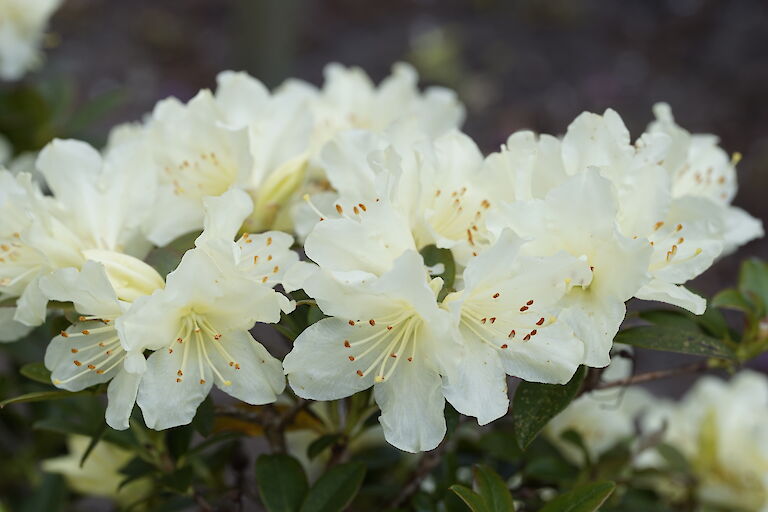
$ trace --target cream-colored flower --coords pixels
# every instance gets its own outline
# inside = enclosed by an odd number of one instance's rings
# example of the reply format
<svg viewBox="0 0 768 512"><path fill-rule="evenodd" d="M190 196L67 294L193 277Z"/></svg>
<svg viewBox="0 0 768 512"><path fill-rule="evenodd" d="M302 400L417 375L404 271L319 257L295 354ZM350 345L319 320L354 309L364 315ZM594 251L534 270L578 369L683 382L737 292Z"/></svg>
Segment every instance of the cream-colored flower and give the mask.
<svg viewBox="0 0 768 512"><path fill-rule="evenodd" d="M181 235L203 228L203 197L219 196L233 187L247 190L255 199L257 208L249 222L249 229L262 231L277 222L281 209L302 182L311 128L311 119L304 96L289 91L273 95L257 80L245 74L227 71L218 75L216 93L204 89L186 104L172 97L158 103L143 125L124 125L115 130L110 139L110 151L127 142L140 142L148 154L150 168L154 171L158 185L158 193L153 218L148 230L150 239L158 245L164 245Z"/></svg>
<svg viewBox="0 0 768 512"><path fill-rule="evenodd" d="M99 441L88 456L83 465L81 465L82 458L91 442L90 438L77 435L72 435L67 438L68 454L63 456L44 460L42 464L42 469L47 472L60 474L64 476L69 487L74 491L84 495L110 498L125 506L139 502L151 492L152 485L148 478L137 479L120 488L120 484L127 477L119 472L134 456L131 452L111 443L104 441Z"/></svg>
<svg viewBox="0 0 768 512"><path fill-rule="evenodd" d="M71 391L78 391L93 385L108 382L108 406L106 412L106 421L114 429L126 429L136 398L140 376L126 371L124 364L126 354L115 325L117 320L129 309L133 301L164 287L164 282L161 276L144 262L127 255L105 251L88 251L88 260L79 271L74 268L61 269L40 279L40 288L47 298L64 302L72 302L79 317L75 323L50 341L45 354L44 364L51 372L52 383L57 387Z"/></svg>
<svg viewBox="0 0 768 512"><path fill-rule="evenodd" d="M4 311L2 317L9 320L0 329L0 339L14 338L9 333L19 332L17 322L31 327L43 323L47 300L37 286L40 278L58 269L71 267L80 268L87 259L86 252L90 250L105 250L143 257L150 247L141 228L153 197L151 180L142 170L142 156L135 146L126 146L105 158L84 142L57 139L44 148L38 157L37 165L53 195L45 196L27 172L14 176L8 171L0 170L0 300L16 299L16 306L12 315Z"/></svg>
<svg viewBox="0 0 768 512"><path fill-rule="evenodd" d="M707 134L692 134L675 123L670 106L664 103L654 105L656 120L649 126L648 134L664 133L671 138L671 147L666 158L662 164L670 173L672 180L672 192L675 197L693 196L709 199L713 204L709 207L717 213L723 226L724 252L730 253L740 246L764 234L762 223L740 208L730 205L737 191L736 165L742 156L736 153L730 158L718 144L719 140L716 136Z"/></svg>
<svg viewBox="0 0 768 512"><path fill-rule="evenodd" d="M440 87L431 87L422 92L418 88L418 76L414 68L404 62L393 65L392 73L377 86L363 70L357 67L347 67L334 63L326 66L324 72L325 82L319 91L309 84L293 80L283 86L284 90L301 90L312 99L312 111L314 119L313 152L317 151L338 132L351 129L361 129L373 132L383 132L397 122L411 120L419 125L420 129L434 137L459 127L463 121L465 110L453 91Z"/></svg>
<svg viewBox="0 0 768 512"><path fill-rule="evenodd" d="M61 0L1 0L0 5L0 78L7 80L16 80L20 78L30 69L38 65L41 60L41 54L39 50L49 19L61 3Z"/></svg>
<svg viewBox="0 0 768 512"><path fill-rule="evenodd" d="M696 493L701 504L720 507L730 510L743 510L751 512L768 512L768 431L765 427L768 422L768 380L764 375L751 371L742 371L728 382L714 377L702 377L679 403L649 409L645 422L651 429L666 425L664 441L672 445L687 458L698 481Z"/></svg>

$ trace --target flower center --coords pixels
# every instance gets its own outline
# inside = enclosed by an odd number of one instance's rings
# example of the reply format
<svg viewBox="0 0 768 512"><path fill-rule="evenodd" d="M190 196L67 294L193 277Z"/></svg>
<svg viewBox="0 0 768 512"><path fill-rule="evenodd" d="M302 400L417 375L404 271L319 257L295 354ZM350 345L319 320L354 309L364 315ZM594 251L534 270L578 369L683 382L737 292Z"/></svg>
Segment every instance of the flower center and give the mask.
<svg viewBox="0 0 768 512"><path fill-rule="evenodd" d="M237 165L231 155L212 152L202 153L197 158L187 159L169 164L164 167L160 178L161 182L173 185L173 191L177 195L195 198L201 198L205 196L218 196L224 193L236 180L238 174Z"/></svg>
<svg viewBox="0 0 768 512"><path fill-rule="evenodd" d="M353 362L366 356L372 352L377 353L366 369L358 369L354 372L361 378L375 372L374 383L383 382L391 377L400 361L404 358L408 363L412 363L416 355L416 340L423 321L420 316L409 311L396 313L367 321L359 321L350 320L349 325L358 329L367 330L367 335L353 342L344 339L344 347L349 349L348 361Z"/></svg>
<svg viewBox="0 0 768 512"><path fill-rule="evenodd" d="M99 321L105 325L101 327L87 328L72 332L63 331L59 334L64 338L84 338L80 340L84 346L73 346L70 351L74 358L72 364L77 367L83 367L82 371L63 380L57 379L52 380L55 385L65 384L91 372L101 375L109 372L122 363L125 357L125 352L121 346L117 332L112 322L113 318L106 318L87 316L80 316L79 322L88 322ZM89 343L84 339L88 337L99 338L98 342ZM80 324L76 328L91 326Z"/></svg>
<svg viewBox="0 0 768 512"><path fill-rule="evenodd" d="M228 363L234 370L240 370L241 366L236 360L226 349L221 342L222 335L210 324L206 317L194 312L190 312L181 319L176 337L167 348L169 354L173 354L174 350L182 350L182 359L177 374L176 383L183 382L185 372L188 364L197 364L200 376L199 384L206 384L204 366L210 368L223 385L228 386L232 384L230 380L225 379L220 371L214 364L209 355L209 350L216 350ZM197 359L191 363L190 359Z"/></svg>

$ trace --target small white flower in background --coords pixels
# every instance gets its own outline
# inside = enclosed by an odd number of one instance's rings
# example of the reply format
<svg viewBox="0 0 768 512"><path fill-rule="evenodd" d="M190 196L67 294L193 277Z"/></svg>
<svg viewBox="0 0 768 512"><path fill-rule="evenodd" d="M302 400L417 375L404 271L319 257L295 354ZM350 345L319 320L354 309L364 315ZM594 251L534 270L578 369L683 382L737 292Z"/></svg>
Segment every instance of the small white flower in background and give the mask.
<svg viewBox="0 0 768 512"><path fill-rule="evenodd" d="M140 375L129 373L124 368L125 351L120 341L114 322L128 310L131 302L165 286L162 277L144 262L127 255L105 251L92 251L88 253L89 259L103 262L87 261L80 271L73 268L62 269L41 278L40 287L46 297L53 300L73 302L76 313L80 315L77 321L49 343L45 356L45 365L51 372L52 383L57 387L71 391L77 391L96 384L110 381L107 394L109 402L106 412L106 421L114 429L126 429L136 398Z"/></svg>
<svg viewBox="0 0 768 512"><path fill-rule="evenodd" d="M339 131L351 129L362 129L373 132L382 132L398 121L413 120L418 123L423 131L434 137L459 127L464 120L465 110L453 91L440 87L431 87L422 92L418 88L418 75L413 67L405 63L398 63L393 66L392 73L377 86L362 69L333 63L326 66L324 72L325 82L320 90L305 82L291 80L282 86L284 90L302 90L311 98L315 129L313 136L313 147L318 150Z"/></svg>
<svg viewBox="0 0 768 512"><path fill-rule="evenodd" d="M740 246L764 235L762 223L740 208L731 205L737 189L736 165L742 156L735 153L731 159L719 145L719 139L713 135L692 134L676 124L669 105L660 102L653 107L657 120L649 125L648 133L665 133L673 140L667 159L661 164L670 172L672 179L672 192L675 197L693 196L707 198L715 204L710 207L721 217L723 226L724 252L730 253Z"/></svg>
<svg viewBox="0 0 768 512"><path fill-rule="evenodd" d="M434 449L442 439L446 430L441 374L444 368L455 367L459 345L451 339L447 330L448 314L439 308L435 298L443 282L439 279L430 282L421 256L409 249L396 259L391 269L376 279L354 284L343 284L321 270L304 282L304 290L317 300L324 313L331 316L310 326L295 340L293 349L283 361L293 391L301 397L318 400L336 400L374 386L374 397L382 412L380 419L387 442L403 450L413 452Z"/></svg>
<svg viewBox="0 0 768 512"><path fill-rule="evenodd" d="M236 232L244 217L250 213L250 200L243 191L233 190L217 201L209 202L208 230L222 230L201 235L197 248L187 251L177 269L167 275L165 288L135 301L131 308L116 321L121 341L128 352L126 367L131 373L141 374L137 400L149 428L162 429L189 423L214 383L223 391L249 404L257 405L274 402L286 385L281 364L248 332L256 322L277 323L282 312L289 313L296 306L273 288L282 281L278 260L294 262L297 258L282 254L291 251L283 244L278 247L268 233L253 238L245 235L237 244L229 238L229 251L216 241ZM215 212L217 208L233 208L230 213ZM145 350L156 351L145 360L143 354ZM255 271L243 266L251 265Z"/></svg>
<svg viewBox="0 0 768 512"><path fill-rule="evenodd" d="M765 427L768 422L768 380L764 375L751 371L741 371L729 381L713 377L702 377L679 403L666 402L649 409L644 421L648 428L657 430L665 424L664 441L674 447L686 457L698 481L696 492L700 502L712 506L756 512L768 511L768 431ZM653 466L653 459L646 458L645 465Z"/></svg>
<svg viewBox="0 0 768 512"><path fill-rule="evenodd" d="M582 396L573 401L566 409L548 423L544 430L545 435L571 463L581 465L585 464L583 452L575 445L561 437L569 429L578 433L592 462L622 442L627 442L636 438L637 432L636 423L643 413L654 406L654 397L641 388L631 387L618 394L607 395L593 392Z"/></svg>
<svg viewBox="0 0 768 512"><path fill-rule="evenodd" d="M585 344L584 364L600 367L608 364L610 348L626 312L625 302L634 295L649 280L647 271L652 249L645 240L634 240L620 233L616 220L618 213L616 194L610 181L600 176L594 168L572 176L548 192L544 199L508 203L491 212L489 222L494 230L499 233L505 228L510 228L518 235L531 241L523 245L523 251L530 255L546 257L563 251L577 258L584 258L593 275L587 283L572 282L564 298L577 335Z"/></svg>
<svg viewBox="0 0 768 512"><path fill-rule="evenodd" d="M87 496L109 497L126 506L132 505L148 495L152 489L151 481L147 478L137 479L121 487L121 483L127 477L119 471L135 457L133 453L107 441L99 441L89 454L84 464L80 465L82 458L91 443L91 437L72 435L67 437L68 454L59 457L43 460L42 467L44 471L63 475L72 490Z"/></svg>
<svg viewBox="0 0 768 512"><path fill-rule="evenodd" d="M447 375L444 390L446 397L459 412L478 418L479 424L485 424L506 414L508 407L506 374L530 381L563 384L569 380L584 358L584 343L575 336L567 318L558 317L561 313L558 302L572 286L587 286L593 277L586 262L562 252L546 258L525 257L520 249L525 243L506 229L494 246L469 263L463 274L464 289L447 295L442 305L454 315L454 335L464 347L458 366Z"/></svg>
<svg viewBox="0 0 768 512"><path fill-rule="evenodd" d="M105 158L84 142L56 139L40 152L37 165L53 195L45 197L27 172L14 177L7 171L0 169L0 299L17 298L16 308L12 316L4 312L2 316L9 321L1 329L0 339L7 339L20 328L15 322L30 326L38 325L44 321L47 300L39 289L38 278L58 269L70 267L79 268L87 259L85 252L94 249L122 252L142 258L150 247L141 229L153 197L153 185L147 174L142 171L143 161L135 146L127 146Z"/></svg>
<svg viewBox="0 0 768 512"><path fill-rule="evenodd" d="M16 80L20 78L29 70L38 65L42 58L40 48L49 19L62 2L58 0L0 0L0 79L9 80Z"/></svg>

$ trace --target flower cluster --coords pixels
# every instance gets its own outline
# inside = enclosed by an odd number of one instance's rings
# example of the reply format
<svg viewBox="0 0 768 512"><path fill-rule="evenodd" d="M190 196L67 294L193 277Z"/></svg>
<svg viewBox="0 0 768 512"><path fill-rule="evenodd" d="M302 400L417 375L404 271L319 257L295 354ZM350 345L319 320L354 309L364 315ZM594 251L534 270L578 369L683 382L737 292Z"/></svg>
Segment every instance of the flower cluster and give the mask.
<svg viewBox="0 0 768 512"><path fill-rule="evenodd" d="M656 106L657 119L634 143L617 112L579 115L562 138L525 132L513 133L501 150L486 156L459 130L464 111L453 92L438 88L419 91L414 70L400 63L378 87L359 69L330 65L322 89L290 80L272 92L246 73L222 72L215 93L204 89L186 104L172 98L160 102L142 122L117 127L101 153L82 142L56 140L42 151L37 162L50 195L27 174L0 173L0 300L0 339L13 340L45 320L47 301L73 304L76 320L50 343L45 360L56 386L73 391L108 382L108 424L124 429L136 402L149 428L162 429L189 423L213 385L252 405L274 402L288 383L297 396L315 400L336 400L372 387L385 437L396 447L411 452L433 449L445 435L444 402L485 425L508 412L507 375L542 383L566 383L580 365L604 367L630 298L663 301L702 314L706 301L683 287L722 254L762 234L762 224L731 204L736 189L735 164L710 136L691 135L675 124L666 105ZM296 307L293 292L302 289L326 317L305 328L282 363L249 333L256 322L276 324ZM144 261L149 251L195 231L200 234L174 270L164 277ZM294 249L294 235L301 243L307 262Z"/></svg>
<svg viewBox="0 0 768 512"><path fill-rule="evenodd" d="M547 435L573 463L582 465L584 456L579 449L562 438L562 434L570 430L578 434L591 460L596 460L621 443L632 442L632 465L639 470L663 469L667 463L657 445L670 447L685 458L696 481L695 492L699 503L713 507L759 512L768 509L768 482L765 477L768 460L768 442L764 426L768 420L768 381L764 375L746 370L737 374L729 382L713 377L705 377L698 381L679 402L659 399L638 388L630 388L624 393L584 395L574 402L547 426ZM668 477L656 482L660 492L668 494L673 501L681 494ZM644 441L636 436L639 426L641 436L658 438L644 447Z"/></svg>

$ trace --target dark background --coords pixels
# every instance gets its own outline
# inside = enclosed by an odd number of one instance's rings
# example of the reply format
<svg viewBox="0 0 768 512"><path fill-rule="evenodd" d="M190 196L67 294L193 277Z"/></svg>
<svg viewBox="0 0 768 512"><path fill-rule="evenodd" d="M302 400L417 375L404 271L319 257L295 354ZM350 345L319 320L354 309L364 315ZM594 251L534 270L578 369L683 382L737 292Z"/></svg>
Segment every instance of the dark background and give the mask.
<svg viewBox="0 0 768 512"><path fill-rule="evenodd" d="M321 84L323 66L331 61L364 67L377 81L386 76L393 61L406 60L417 66L425 84L442 84L456 89L469 110L464 128L487 151L495 150L514 130L526 128L557 134L564 132L569 122L583 110L617 109L635 137L652 118L651 105L659 100L669 102L679 123L691 131L718 133L726 150L744 153L739 169L740 191L735 202L761 219L768 219L768 102L768 3L764 0L717 1L713 0L568 0L476 1L398 0L376 1L334 0L68 0L51 22L56 41L40 79L67 76L75 83L79 102L112 91L119 95L119 105L101 121L88 128L90 138L102 141L111 124L140 118L157 100L172 95L188 100L201 88L214 86L217 72L227 69L246 70L272 87L291 76ZM748 256L768 256L768 243L756 241L717 264L692 286L708 296L735 282L739 261ZM644 369L671 366L673 356L645 356L639 358ZM679 385L670 380L660 382L658 391L670 391Z"/></svg>

